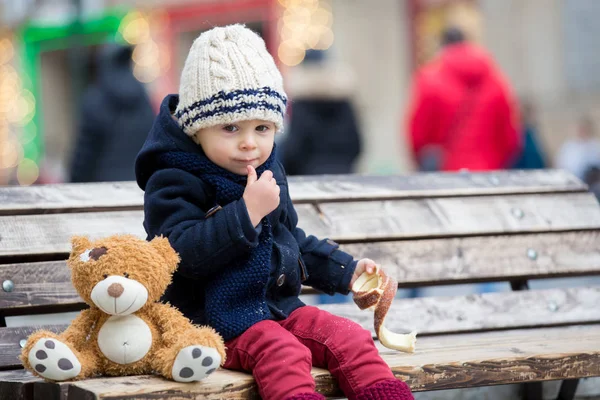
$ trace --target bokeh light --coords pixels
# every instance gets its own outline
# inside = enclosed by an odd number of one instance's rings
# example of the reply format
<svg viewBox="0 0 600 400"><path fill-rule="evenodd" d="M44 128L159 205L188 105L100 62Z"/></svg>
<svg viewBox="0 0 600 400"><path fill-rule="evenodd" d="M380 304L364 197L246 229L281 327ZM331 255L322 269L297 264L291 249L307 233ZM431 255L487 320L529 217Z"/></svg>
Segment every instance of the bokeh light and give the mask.
<svg viewBox="0 0 600 400"><path fill-rule="evenodd" d="M21 186L28 186L36 182L39 176L39 168L37 164L32 159L24 158L19 164L17 170L17 180Z"/></svg>
<svg viewBox="0 0 600 400"><path fill-rule="evenodd" d="M279 0L279 3L285 8L278 23L278 29L280 37L280 45L278 51L279 60L285 65L292 66L299 64L303 60L308 49L326 50L333 44L334 40L333 32L331 28L333 21L333 17L329 3L321 0Z"/></svg>
<svg viewBox="0 0 600 400"><path fill-rule="evenodd" d="M137 11L132 11L125 16L121 22L119 30L124 40L131 44L138 44L150 39L150 26L147 20L141 12Z"/></svg>

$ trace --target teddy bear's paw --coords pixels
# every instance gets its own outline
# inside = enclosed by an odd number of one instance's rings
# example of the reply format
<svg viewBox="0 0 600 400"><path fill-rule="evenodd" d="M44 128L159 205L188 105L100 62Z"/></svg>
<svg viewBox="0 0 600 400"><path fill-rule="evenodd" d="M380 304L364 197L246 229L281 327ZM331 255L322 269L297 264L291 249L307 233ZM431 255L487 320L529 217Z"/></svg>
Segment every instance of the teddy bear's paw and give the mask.
<svg viewBox="0 0 600 400"><path fill-rule="evenodd" d="M221 357L216 349L199 345L194 345L183 348L178 354L172 367L172 375L174 380L180 382L187 382L200 381L213 372L218 368L221 362Z"/></svg>
<svg viewBox="0 0 600 400"><path fill-rule="evenodd" d="M38 374L44 378L56 381L62 381L71 379L77 376L81 370L81 364L75 355L67 345L55 339L47 338L42 338L38 340L30 351L28 357L29 362Z"/></svg>

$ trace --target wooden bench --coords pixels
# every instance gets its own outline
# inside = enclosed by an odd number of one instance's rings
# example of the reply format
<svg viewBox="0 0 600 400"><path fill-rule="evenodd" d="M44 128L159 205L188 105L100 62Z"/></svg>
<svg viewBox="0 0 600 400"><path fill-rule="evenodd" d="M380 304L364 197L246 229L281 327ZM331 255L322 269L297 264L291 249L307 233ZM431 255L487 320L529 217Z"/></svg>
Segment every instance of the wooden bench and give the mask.
<svg viewBox="0 0 600 400"><path fill-rule="evenodd" d="M524 399L541 398L541 381L564 380L559 399L572 399L579 378L600 376L600 290L599 286L526 290L530 279L600 275L600 206L580 181L561 171L518 172L427 174L388 177L352 175L290 178L290 190L300 218L300 224L307 232L336 240L356 257L371 256L405 287L509 281L514 291L447 297L396 299L388 316L387 327L397 331L415 329L420 333L415 354L398 353L381 347L382 356L391 365L397 377L407 381L415 392L524 382ZM76 233L99 237L121 232L146 236L142 226L142 193L133 182L107 184L78 184L0 188L0 282L4 290L0 292L0 399L170 399L174 398L247 399L259 398L251 375L221 369L200 384L182 384L151 376L94 379L56 384L46 383L23 371L18 358L21 343L36 326L6 327L6 317L80 310L85 307L71 285L65 260L70 250L69 238ZM352 302L319 306L372 328L372 312L360 311ZM315 368L313 372L319 392L331 397L342 395L328 371ZM65 325L54 325L50 328L59 332Z"/></svg>

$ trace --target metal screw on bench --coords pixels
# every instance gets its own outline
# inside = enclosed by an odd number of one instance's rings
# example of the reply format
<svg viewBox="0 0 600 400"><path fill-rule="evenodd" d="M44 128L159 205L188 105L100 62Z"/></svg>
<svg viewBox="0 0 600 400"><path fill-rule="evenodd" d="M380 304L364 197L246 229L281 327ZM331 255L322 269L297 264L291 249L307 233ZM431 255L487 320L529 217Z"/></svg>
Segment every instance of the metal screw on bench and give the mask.
<svg viewBox="0 0 600 400"><path fill-rule="evenodd" d="M532 260L536 260L538 256L537 252L533 249L531 249L531 248L527 250L527 256Z"/></svg>
<svg viewBox="0 0 600 400"><path fill-rule="evenodd" d="M556 303L552 301L548 305L548 309L552 312L553 312L557 311L559 307Z"/></svg>
<svg viewBox="0 0 600 400"><path fill-rule="evenodd" d="M20 347L23 348L25 345L27 341L26 339L21 339L19 342Z"/></svg>
<svg viewBox="0 0 600 400"><path fill-rule="evenodd" d="M512 210L511 208L511 212L515 218L516 217L517 219L521 219L524 217L524 213L521 209L517 208L513 208Z"/></svg>
<svg viewBox="0 0 600 400"><path fill-rule="evenodd" d="M493 175L489 178L489 182L493 185L499 185L500 181L499 181L498 177L497 177Z"/></svg>
<svg viewBox="0 0 600 400"><path fill-rule="evenodd" d="M6 280L2 282L2 287L5 292L12 292L14 289L14 283L10 280Z"/></svg>

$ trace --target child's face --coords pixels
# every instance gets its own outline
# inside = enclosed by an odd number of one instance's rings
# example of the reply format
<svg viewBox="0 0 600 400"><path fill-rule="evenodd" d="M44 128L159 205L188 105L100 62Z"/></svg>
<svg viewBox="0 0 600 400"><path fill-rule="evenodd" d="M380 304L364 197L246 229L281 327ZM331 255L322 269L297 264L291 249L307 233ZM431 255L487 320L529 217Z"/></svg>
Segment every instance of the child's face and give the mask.
<svg viewBox="0 0 600 400"><path fill-rule="evenodd" d="M227 124L223 124L201 129L196 135L196 141L202 148L207 157L215 164L233 173L240 175L247 175L247 165L251 165L256 168L265 162L270 155L274 145L275 125L271 122L259 120L250 120Z"/></svg>

